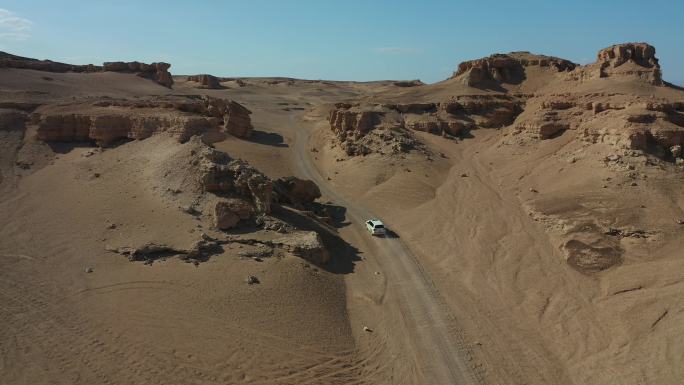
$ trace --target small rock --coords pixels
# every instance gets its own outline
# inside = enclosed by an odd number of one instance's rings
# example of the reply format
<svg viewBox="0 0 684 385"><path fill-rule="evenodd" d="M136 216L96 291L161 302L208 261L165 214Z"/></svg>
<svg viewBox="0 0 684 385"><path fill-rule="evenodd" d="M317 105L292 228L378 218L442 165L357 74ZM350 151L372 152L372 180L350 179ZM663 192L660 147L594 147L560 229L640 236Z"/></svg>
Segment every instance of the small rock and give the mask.
<svg viewBox="0 0 684 385"><path fill-rule="evenodd" d="M201 214L194 206L191 205L181 206L181 210L186 213L195 216Z"/></svg>
<svg viewBox="0 0 684 385"><path fill-rule="evenodd" d="M637 183L636 182L632 182L630 185L631 186L637 186Z"/></svg>
<svg viewBox="0 0 684 385"><path fill-rule="evenodd" d="M93 176L94 178L98 178L102 175L99 173L94 173Z"/></svg>
<svg viewBox="0 0 684 385"><path fill-rule="evenodd" d="M533 188L530 188L529 191L533 193L538 193L539 191Z"/></svg>
<svg viewBox="0 0 684 385"><path fill-rule="evenodd" d="M459 176L464 177L468 177L468 174L467 173L463 173Z"/></svg>
<svg viewBox="0 0 684 385"><path fill-rule="evenodd" d="M85 273L91 273L93 272L93 268L91 267L87 267L84 269Z"/></svg>
<svg viewBox="0 0 684 385"><path fill-rule="evenodd" d="M684 219L677 219L676 222L680 225L684 225Z"/></svg>
<svg viewBox="0 0 684 385"><path fill-rule="evenodd" d="M380 272L379 271L375 271L374 274L376 275L380 275Z"/></svg>
<svg viewBox="0 0 684 385"><path fill-rule="evenodd" d="M108 225L107 228L108 229L116 229L117 227L118 226L114 223L112 223Z"/></svg>
<svg viewBox="0 0 684 385"><path fill-rule="evenodd" d="M247 281L246 279L247 284L251 285L255 284L259 284L260 282L258 278L254 276L250 275L249 277L248 275Z"/></svg>
<svg viewBox="0 0 684 385"><path fill-rule="evenodd" d="M364 326L363 329L365 332L372 332L374 331L370 328L366 326Z"/></svg>

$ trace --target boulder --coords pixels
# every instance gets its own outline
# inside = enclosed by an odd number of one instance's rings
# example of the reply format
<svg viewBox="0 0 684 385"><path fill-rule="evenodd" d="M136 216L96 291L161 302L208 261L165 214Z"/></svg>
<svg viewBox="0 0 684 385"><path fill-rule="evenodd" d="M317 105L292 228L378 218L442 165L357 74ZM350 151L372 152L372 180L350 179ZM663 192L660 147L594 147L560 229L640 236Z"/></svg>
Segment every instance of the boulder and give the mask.
<svg viewBox="0 0 684 385"><path fill-rule="evenodd" d="M215 206L214 213L215 225L218 229L227 230L236 226L241 220L245 220L250 218L253 212L252 207L249 203L241 199L232 198L230 199L223 199L217 202Z"/></svg>
<svg viewBox="0 0 684 385"><path fill-rule="evenodd" d="M281 203L300 204L306 204L314 202L314 201L322 196L319 188L313 181L296 178L297 177L288 177L280 178L274 181L274 191L277 193L278 199Z"/></svg>

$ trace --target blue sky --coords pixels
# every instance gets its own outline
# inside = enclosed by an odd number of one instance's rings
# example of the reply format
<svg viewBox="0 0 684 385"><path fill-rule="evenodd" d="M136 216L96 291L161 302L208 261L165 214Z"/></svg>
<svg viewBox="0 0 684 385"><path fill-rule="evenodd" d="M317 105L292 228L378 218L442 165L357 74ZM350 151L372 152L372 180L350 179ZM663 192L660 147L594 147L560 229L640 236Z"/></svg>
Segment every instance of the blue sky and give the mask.
<svg viewBox="0 0 684 385"><path fill-rule="evenodd" d="M185 1L104 1L4 0L0 4L0 50L26 56L82 64L115 60L166 61L172 64L171 71L175 74L209 73L224 76L287 76L300 78L345 80L420 79L431 83L448 77L459 62L499 52L523 50L566 58L581 63L592 62L599 49L619 42L646 41L656 46L666 80L684 83L684 0L621 1L593 0L563 1L438 1L307 0Z"/></svg>

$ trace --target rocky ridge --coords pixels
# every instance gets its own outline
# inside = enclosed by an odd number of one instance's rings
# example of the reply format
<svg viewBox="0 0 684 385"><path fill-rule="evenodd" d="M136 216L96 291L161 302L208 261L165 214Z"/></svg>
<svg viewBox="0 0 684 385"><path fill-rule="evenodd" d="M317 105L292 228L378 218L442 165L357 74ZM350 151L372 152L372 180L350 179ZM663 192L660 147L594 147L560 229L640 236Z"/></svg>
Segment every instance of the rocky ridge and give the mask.
<svg viewBox="0 0 684 385"><path fill-rule="evenodd" d="M578 65L568 60L547 56L529 54L528 52L513 52L509 54L495 54L488 57L464 62L460 63L456 72L455 71L451 79L458 79L463 83L469 86L481 86L488 82L509 83L516 84L521 82L525 76L525 68L533 66L549 69L556 72L565 72L574 70Z"/></svg>
<svg viewBox="0 0 684 385"><path fill-rule="evenodd" d="M138 76L152 80L165 87L171 88L173 84L173 80L168 70L171 66L169 63L159 62L148 64L135 61L133 62L106 62L101 66L91 64L83 65L76 65L68 64L46 60L40 60L12 55L4 52L0 52L0 68L8 68L27 69L50 72L72 72L83 73L106 72L113 72L132 73Z"/></svg>
<svg viewBox="0 0 684 385"><path fill-rule="evenodd" d="M95 101L78 101L68 104L42 106L33 113L32 119L37 125L37 137L43 141L74 142L94 141L101 145L110 145L120 140L135 139L144 139L160 132L169 132L181 141L185 141L195 134L226 133L243 138L248 138L252 130L250 111L234 101L204 96L205 97L157 97L144 100L121 100L106 98Z"/></svg>

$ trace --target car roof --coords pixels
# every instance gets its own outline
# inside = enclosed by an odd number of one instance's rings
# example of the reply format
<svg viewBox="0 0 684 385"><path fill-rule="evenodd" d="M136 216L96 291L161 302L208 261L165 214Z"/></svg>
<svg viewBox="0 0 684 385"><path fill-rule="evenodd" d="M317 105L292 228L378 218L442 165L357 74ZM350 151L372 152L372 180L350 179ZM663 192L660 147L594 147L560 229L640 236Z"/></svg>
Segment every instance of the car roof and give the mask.
<svg viewBox="0 0 684 385"><path fill-rule="evenodd" d="M383 225L383 222L377 219L371 219L367 221L370 222L375 226L376 225Z"/></svg>

